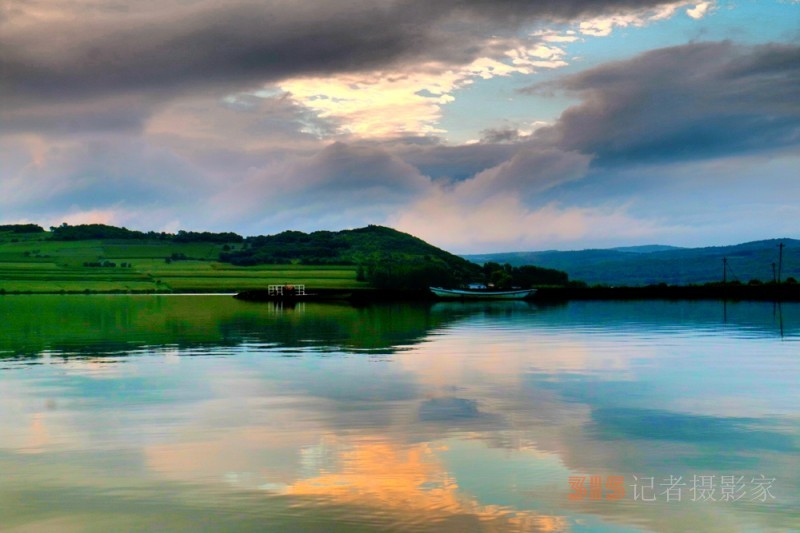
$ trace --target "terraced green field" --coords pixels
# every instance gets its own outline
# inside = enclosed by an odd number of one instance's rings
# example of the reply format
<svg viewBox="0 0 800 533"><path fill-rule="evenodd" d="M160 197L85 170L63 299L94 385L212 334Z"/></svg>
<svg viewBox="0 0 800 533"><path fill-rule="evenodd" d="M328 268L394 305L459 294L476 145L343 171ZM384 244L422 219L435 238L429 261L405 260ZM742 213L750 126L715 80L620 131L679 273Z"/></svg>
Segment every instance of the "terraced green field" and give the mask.
<svg viewBox="0 0 800 533"><path fill-rule="evenodd" d="M0 293L163 292L233 292L242 290L264 288L271 284L304 284L309 288L334 288L341 289L365 287L366 283L356 281L356 268L351 266L265 265L250 267L238 267L216 261L224 245L216 244L118 240L56 241L49 239L49 234L22 234L0 233ZM116 263L113 267L86 267L85 263L106 262ZM189 259L166 261L175 254ZM123 268L122 263L132 265Z"/></svg>

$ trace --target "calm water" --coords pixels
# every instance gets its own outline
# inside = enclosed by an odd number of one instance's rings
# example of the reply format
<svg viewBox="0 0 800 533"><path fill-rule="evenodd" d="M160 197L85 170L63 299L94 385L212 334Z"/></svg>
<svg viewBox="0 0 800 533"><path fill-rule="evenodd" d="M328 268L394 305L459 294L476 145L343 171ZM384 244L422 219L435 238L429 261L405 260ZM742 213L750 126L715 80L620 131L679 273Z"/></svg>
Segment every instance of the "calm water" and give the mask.
<svg viewBox="0 0 800 533"><path fill-rule="evenodd" d="M572 303L559 306L536 306L523 303L350 306L305 303L292 307L247 303L221 296L5 296L0 305L0 531L608 531L800 531L800 305L699 302Z"/></svg>

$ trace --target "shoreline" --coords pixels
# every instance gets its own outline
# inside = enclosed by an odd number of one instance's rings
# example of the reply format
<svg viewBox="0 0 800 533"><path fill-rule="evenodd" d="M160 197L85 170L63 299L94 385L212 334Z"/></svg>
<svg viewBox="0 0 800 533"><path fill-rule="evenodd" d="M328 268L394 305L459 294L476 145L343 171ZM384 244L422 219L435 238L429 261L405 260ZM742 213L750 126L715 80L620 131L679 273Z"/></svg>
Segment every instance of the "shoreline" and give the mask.
<svg viewBox="0 0 800 533"><path fill-rule="evenodd" d="M655 286L633 287L551 287L539 288L535 294L521 301L535 302L597 300L619 301L630 300L710 300L800 302L800 284L730 285L720 285L706 286ZM233 291L229 290L189 291L120 290L100 291L93 290L73 291L1 291L0 296L69 295L104 295L215 296L232 296L244 301L346 301L356 304L380 302L431 301L446 301L437 298L427 290L411 290L363 288L345 289L320 288L311 290L315 293L307 298L275 298L266 296L266 290Z"/></svg>
<svg viewBox="0 0 800 533"><path fill-rule="evenodd" d="M706 300L800 302L800 285L794 284L768 285L755 286L743 285L615 287L590 287L586 288L558 287L539 288L534 295L519 301L536 302L547 302L593 300L603 301L646 300ZM438 298L426 290L402 290L356 289L347 290L333 289L314 289L319 297L315 300L312 296L306 300L297 298L291 301L325 301L336 300L336 294L349 293L349 298L340 298L356 304L378 302L427 301L434 302L448 301L452 302L467 301L499 301L497 300L446 300ZM254 301L282 301L278 298L260 297L259 291L244 291L238 297L243 300Z"/></svg>
<svg viewBox="0 0 800 533"><path fill-rule="evenodd" d="M531 301L600 300L704 300L800 302L800 284L785 284L743 285L721 284L704 286L655 286L633 287L598 287L580 288L564 287L539 289Z"/></svg>

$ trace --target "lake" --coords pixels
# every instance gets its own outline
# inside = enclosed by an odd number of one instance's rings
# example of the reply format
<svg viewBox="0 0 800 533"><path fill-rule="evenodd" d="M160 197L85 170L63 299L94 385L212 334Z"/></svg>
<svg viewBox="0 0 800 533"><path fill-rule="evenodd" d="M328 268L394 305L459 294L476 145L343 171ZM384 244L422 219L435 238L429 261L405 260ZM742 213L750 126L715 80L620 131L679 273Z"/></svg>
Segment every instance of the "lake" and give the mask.
<svg viewBox="0 0 800 533"><path fill-rule="evenodd" d="M739 532L800 531L800 304L697 302L576 302L541 306L522 302L372 305L247 303L225 296L91 296L0 296L0 527L4 531L234 531Z"/></svg>

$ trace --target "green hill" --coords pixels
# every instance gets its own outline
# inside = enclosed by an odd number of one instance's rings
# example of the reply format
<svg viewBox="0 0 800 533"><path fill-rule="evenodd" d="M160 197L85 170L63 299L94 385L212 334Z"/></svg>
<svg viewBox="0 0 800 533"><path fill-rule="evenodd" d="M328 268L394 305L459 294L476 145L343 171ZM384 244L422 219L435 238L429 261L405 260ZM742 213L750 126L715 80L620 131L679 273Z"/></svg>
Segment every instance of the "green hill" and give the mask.
<svg viewBox="0 0 800 533"><path fill-rule="evenodd" d="M480 275L480 268L473 263L433 246L414 236L383 226L371 225L363 228L336 232L319 231L306 234L298 231L287 231L275 235L252 237L245 240L245 247L225 253L219 257L223 261L242 266L272 264L341 265L356 265L359 278L370 282L375 286L408 289L422 289L430 285L455 285L466 282Z"/></svg>
<svg viewBox="0 0 800 533"><path fill-rule="evenodd" d="M534 264L538 266L566 271L571 279L584 281L590 284L623 285L637 286L664 283L678 285L721 281L723 274L723 257L728 259L728 281L738 280L745 283L755 279L764 282L773 281L772 263L778 263L778 243L784 243L782 278L793 277L800 280L800 240L788 239L772 239L729 246L697 248L677 248L652 245L641 247L571 251L518 252L463 256L477 263L489 262L508 263L515 266Z"/></svg>
<svg viewBox="0 0 800 533"><path fill-rule="evenodd" d="M0 225L0 293L111 292L211 292L262 289L271 284L304 284L311 288L350 289L375 287L382 288L417 289L433 284L451 285L474 279L480 272L480 267L412 236L386 227L374 226L337 232L320 231L308 234L292 231L269 236L242 237L234 233L185 232L171 233L143 232L99 224L54 227L46 231L38 225Z"/></svg>

